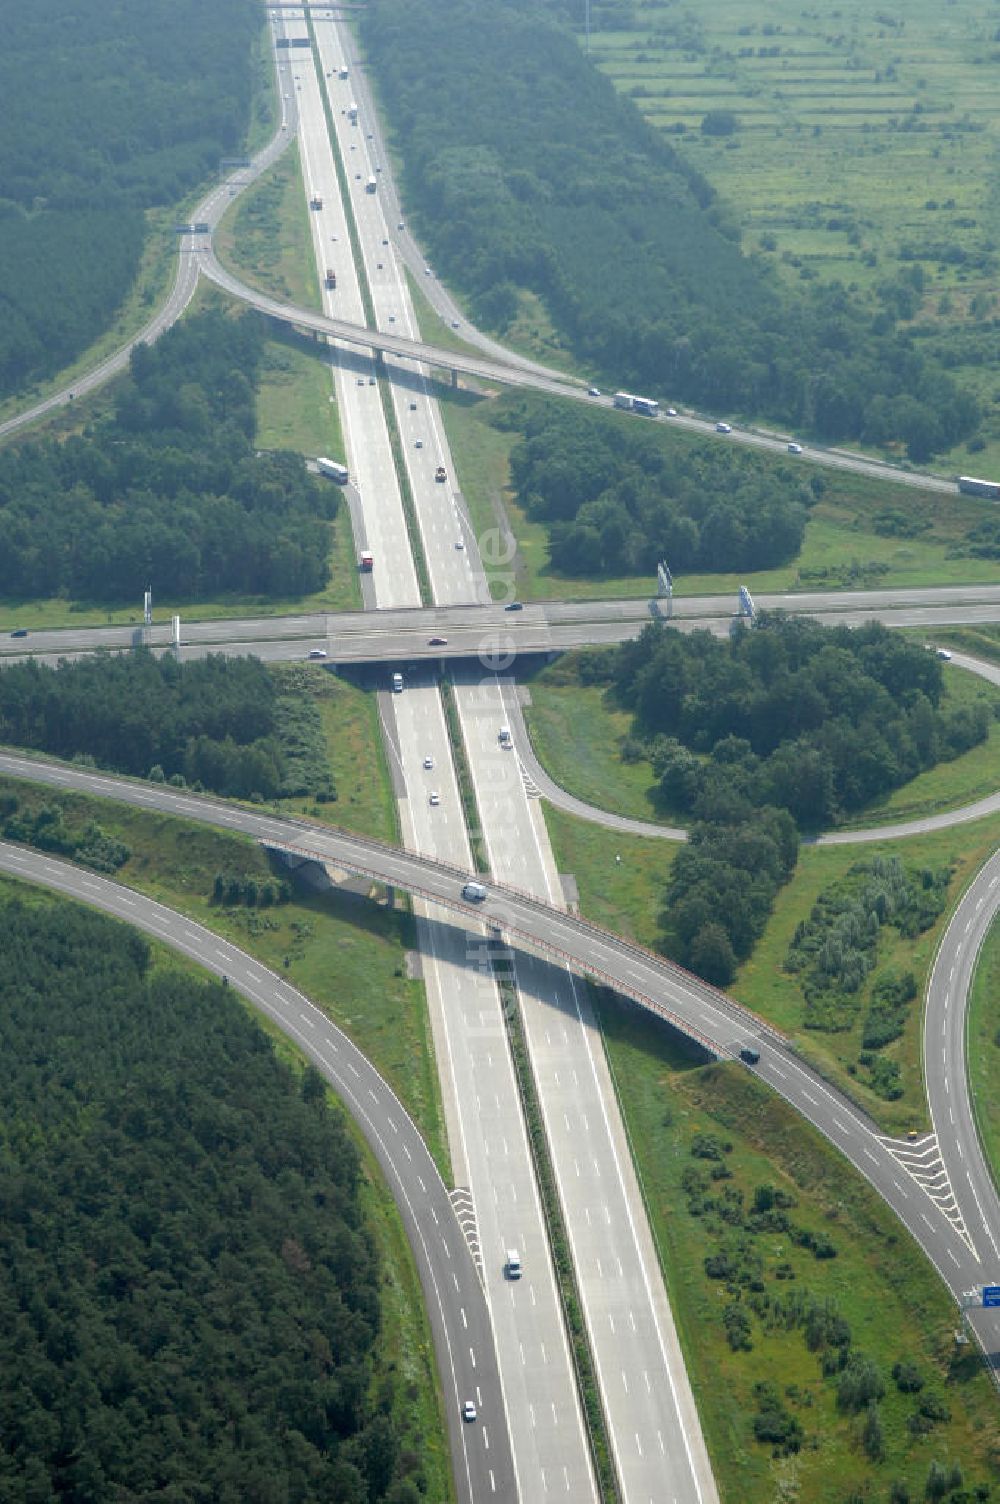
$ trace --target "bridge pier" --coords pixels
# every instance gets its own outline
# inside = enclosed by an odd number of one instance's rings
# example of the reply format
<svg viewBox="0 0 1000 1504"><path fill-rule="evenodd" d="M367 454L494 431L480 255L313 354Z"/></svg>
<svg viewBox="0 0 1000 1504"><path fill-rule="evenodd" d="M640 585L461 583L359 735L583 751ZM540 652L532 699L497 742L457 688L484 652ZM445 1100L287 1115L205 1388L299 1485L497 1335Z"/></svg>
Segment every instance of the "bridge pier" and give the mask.
<svg viewBox="0 0 1000 1504"><path fill-rule="evenodd" d="M450 384L453 389L457 389L459 385L458 372L456 369L452 368L450 372L450 376L451 380Z"/></svg>

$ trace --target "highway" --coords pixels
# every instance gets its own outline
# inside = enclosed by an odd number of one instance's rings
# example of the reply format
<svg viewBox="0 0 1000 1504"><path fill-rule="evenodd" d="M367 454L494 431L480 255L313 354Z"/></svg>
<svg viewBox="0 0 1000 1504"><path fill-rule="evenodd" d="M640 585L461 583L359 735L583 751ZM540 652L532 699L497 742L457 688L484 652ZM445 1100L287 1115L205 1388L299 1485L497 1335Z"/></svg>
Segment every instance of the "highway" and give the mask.
<svg viewBox="0 0 1000 1504"><path fill-rule="evenodd" d="M1000 1262L982 1221L969 1215L958 1225L939 1186L928 1186L921 1169L920 1146L886 1137L850 1101L803 1062L777 1030L676 965L532 895L484 880L489 895L482 906L467 904L460 894L468 873L418 854L305 821L276 817L193 794L43 761L1 754L0 773L243 832L271 848L401 887L448 911L499 925L508 944L527 954L550 956L609 986L677 1026L719 1058L732 1060L744 1043L751 1042L761 1051L755 1074L790 1103L843 1153L886 1201L925 1252L956 1299L973 1286L993 1282L1000 1273ZM966 1126L955 1135L970 1180L949 1185L961 1207L970 1203L964 1184L985 1188L990 1179L978 1139ZM1000 1311L980 1310L969 1317L992 1364L1000 1365ZM993 865L986 878L988 898L979 890L972 900L979 934L1000 906L1000 879ZM950 1063L952 1086L964 1060L962 1050ZM951 1004L957 1016L963 1003L952 983ZM934 1108L936 1129L948 1108ZM969 919L962 910L961 935ZM434 922L449 927L444 916Z"/></svg>
<svg viewBox="0 0 1000 1504"><path fill-rule="evenodd" d="M452 1454L457 1459L456 1484L462 1504L483 1504L484 1499L512 1499L510 1456L502 1425L486 1419L479 1429L463 1425L459 1409L468 1398L478 1403L485 1416L503 1416L502 1392L494 1355L490 1315L480 1279L447 1189L419 1131L394 1092L349 1038L309 999L246 952L186 916L123 885L44 854L0 842L0 871L44 886L131 924L218 976L222 976L296 1045L329 1082L364 1136L381 1169L400 1214L414 1257L435 1342Z"/></svg>
<svg viewBox="0 0 1000 1504"><path fill-rule="evenodd" d="M399 573L393 551L402 514L398 512L370 580L376 593L387 570L386 584L372 601L378 610L202 620L181 617L184 647L227 648L234 644L266 646L286 642L292 654L322 645L338 663L389 663L400 659L504 658L510 653L532 653L629 640L650 622L661 621L681 629L727 629L737 611L736 593L673 597L672 607L658 597L525 602L513 613L498 603L482 604L477 596L421 607L414 580L406 588L412 600L399 604L385 597L385 588L399 589ZM803 614L833 625L879 620L893 626L938 626L1000 620L1000 585L984 583L960 586L920 587L844 592L788 592L755 596L756 609ZM140 624L34 629L26 640L0 636L0 658L77 654L95 650L170 645L170 621L160 620L147 630ZM458 500L451 494L441 498L435 489L430 532L443 527L441 500L454 524L445 537L447 559L455 563L457 536L467 537L467 524L457 516ZM367 481L354 506L372 529L387 507L381 475ZM444 449L444 436L434 429L429 404L423 420L410 415L407 401L407 427L435 431L436 454ZM462 589L477 593L481 588L471 569ZM348 398L362 395L352 375L347 386ZM379 496L379 506L364 507L369 491ZM446 643L431 645L431 636L446 637ZM474 556L474 538L463 551Z"/></svg>
<svg viewBox="0 0 1000 1504"><path fill-rule="evenodd" d="M429 342L376 331L283 302L255 289L224 267L210 248L204 247L200 262L202 273L229 294L275 320L399 358L473 378L484 383L526 387L609 410L614 407L611 396L590 397L582 383L561 373L545 374L524 364L441 348ZM805 444L794 458L787 453L787 438L755 428L734 426L723 436L716 430L716 419L679 411L676 416L635 421L667 423L709 439L765 450L800 465L815 464L925 490L957 496L956 481L922 472L904 469L842 449Z"/></svg>
<svg viewBox="0 0 1000 1504"><path fill-rule="evenodd" d="M628 1499L658 1498L665 1477L680 1496L709 1499L713 1487L690 1394L677 1394L671 1321L655 1262L594 1027L566 969L594 974L684 1027L725 1059L749 1036L763 1042L759 1073L841 1148L901 1216L956 1293L985 1277L979 1258L993 1255L921 1188L902 1147L882 1138L860 1113L800 1063L778 1034L676 969L567 915L537 807L528 803L516 760L496 750L496 731L506 715L501 686L487 674L479 684L457 683L455 697L492 868L507 885L493 888L486 911L503 911L563 1203L568 1213L585 1310L618 1468ZM472 865L437 685L418 673L382 706L395 751L404 837L423 858L339 836L296 826L197 800L223 824L250 831L273 846L300 846L311 858L389 878L415 893L436 1046L444 1059L446 1111L493 1259L484 1273L500 1372L474 1437L450 1414L453 1447L460 1436L469 1498L516 1497L517 1447L528 1447L519 1480L564 1480L564 1497L589 1498L593 1489L574 1398L559 1424L554 1395L565 1395L568 1356L557 1335L536 1364L524 1360L524 1335L538 1346L541 1314L525 1307L539 1298L562 1330L520 1118L495 984L467 964L481 933L480 911L456 899L456 876ZM626 638L658 610L649 601L527 608L514 618L486 605L488 590L424 371L395 361L443 365L487 381L515 381L591 401L566 378L519 364L440 351L410 335L364 330L359 287L348 268L347 233L311 53L282 58L283 109L296 109L307 191L324 199L311 225L319 267L342 245L336 294L323 297L337 319L282 308L243 287L219 266L203 236L188 256L185 289L200 270L262 310L335 338L337 394L365 539L388 562L371 581L379 622L301 617L277 622L184 625L185 655L220 647L286 658L323 645L335 662L424 661L483 654L491 632L523 653ZM379 193L367 196L350 160L351 144L331 63L346 34L317 20L320 51L379 321L411 328L405 280L392 250L396 236ZM867 621L879 608L906 625L997 619L997 598L985 588L963 597L909 591L906 601L880 607L842 597L812 608L824 619ZM450 603L422 611L411 560L376 370L358 347L383 353L404 452L435 600ZM87 652L97 645L133 646L135 629L90 629L90 641L69 643L70 634L32 634L31 653ZM725 597L718 612L674 600L676 624L727 630L734 603ZM531 1262L531 1281L503 1281L500 1256L514 1222ZM811 449L789 463L810 459L883 476L889 468L852 456ZM432 815L422 774L425 755L433 755L441 806ZM680 1417L657 1451L642 1444L663 1413ZM781 437L736 432L725 440L784 450ZM949 481L892 471L892 479L952 493ZM996 1320L985 1314L973 1319L989 1350L1000 1347ZM230 193L222 187L197 215L214 224ZM531 1385L545 1395L556 1423L539 1425ZM712 421L683 416L667 420L715 436ZM504 1379L520 1349L520 1386ZM603 1241L591 1224L596 1207L610 1232ZM432 479L439 460L450 478L443 492ZM162 794L139 785L138 804ZM601 1183L601 1198L589 1196L588 1176ZM441 922L442 902L460 916ZM363 147L366 168L379 145ZM399 252L413 260L404 231ZM294 30L294 12L279 23Z"/></svg>
<svg viewBox="0 0 1000 1504"><path fill-rule="evenodd" d="M572 976L565 967L518 955L511 968L556 1180L622 1497L640 1504L666 1497L709 1503L717 1498L712 1474L599 1036ZM562 1385L554 1386L550 1360L528 1373L539 1347L538 1312L528 1309L523 1284L540 1263L548 1279L548 1254L542 1225L526 1220L520 1196L502 1223L527 1250L522 1281L503 1280L503 1242L486 1265L519 1481L527 1498L536 1492L577 1499L592 1496L593 1486L579 1421L567 1427ZM456 484L454 465L432 387L398 380L388 355L386 366L431 596L438 607L465 609L490 601L489 559L481 556ZM539 805L528 798L516 765L497 743L504 712L498 683L490 674L471 684L461 675L453 681L454 707L491 868L559 903L564 900ZM417 330L408 287L392 243L374 130L362 107L354 125L346 107L354 97L356 78L339 79L343 28L316 25L320 56L377 322L412 335ZM435 770L400 809L404 833L412 820L414 848L448 855L453 809L457 831L463 824L461 807L443 784L437 809L427 804L426 792L436 781L447 747L435 753ZM403 747L419 748L406 723L432 725L440 701L433 674L406 668L404 694L390 696ZM463 1141L471 1162L474 1136L490 1154L484 1171L498 1193L496 1146L524 1133L518 1104L512 1097L488 1125L479 1120ZM475 1081L456 1071L461 1093L479 1092ZM404 754L409 795L414 782ZM535 1453L522 1465L521 1446ZM394 571L395 553L382 566ZM468 850L457 865L471 866Z"/></svg>
<svg viewBox="0 0 1000 1504"><path fill-rule="evenodd" d="M590 1458L506 1035L499 987L482 957L482 928L474 919L442 930L418 896L414 903L424 980L456 1183L489 1305L504 1406L481 1410L477 1425L508 1429L513 1472L504 1497L530 1497L534 1486L585 1502L596 1497ZM366 604L386 612L419 608L420 594L388 427L388 403L403 444L407 475L426 558L431 552L452 595L475 600L468 552L454 548L460 528L452 496L446 498L451 522L443 538L441 486L433 477L442 453L436 417L420 372L408 371L406 383L380 384L380 369L337 345L337 393L348 461L357 489L356 546L370 546L378 561ZM346 212L354 218L373 304L380 319L411 327L405 281L383 243L389 240L380 201L364 187L373 170L365 128L348 120L353 80L339 78L343 57L334 28L313 13L321 70L297 64L291 77L299 105L299 127L307 198L323 204L311 213L318 273L334 264L338 287L323 290L324 305L362 320L363 295L347 237ZM440 689L432 675L422 682L408 671L405 695L384 694L379 701L403 838L408 845L468 869L472 860ZM327 93L349 194L343 203L320 88ZM516 1282L504 1279L504 1249L515 1245L523 1255L524 1275ZM302 28L294 13L285 13L284 25Z"/></svg>

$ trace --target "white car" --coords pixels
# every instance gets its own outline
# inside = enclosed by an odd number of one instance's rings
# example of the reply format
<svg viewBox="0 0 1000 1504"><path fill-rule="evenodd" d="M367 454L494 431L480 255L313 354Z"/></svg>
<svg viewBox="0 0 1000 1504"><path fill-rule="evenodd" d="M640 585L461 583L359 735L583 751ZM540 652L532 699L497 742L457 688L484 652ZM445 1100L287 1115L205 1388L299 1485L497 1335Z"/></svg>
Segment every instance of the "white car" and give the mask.
<svg viewBox="0 0 1000 1504"><path fill-rule="evenodd" d="M455 548L459 550L464 550L464 540L460 538L455 541Z"/></svg>
<svg viewBox="0 0 1000 1504"><path fill-rule="evenodd" d="M935 653L939 659L946 661L951 661L952 657L952 653L948 650L943 648L938 648Z"/></svg>
<svg viewBox="0 0 1000 1504"><path fill-rule="evenodd" d="M477 1418L477 1411L475 1403L470 1400L466 1400L463 1405L462 1410L463 1419L467 1422L474 1422Z"/></svg>
<svg viewBox="0 0 1000 1504"><path fill-rule="evenodd" d="M320 648L315 648L310 650L308 656L310 660L321 659L325 659L327 656L327 650Z"/></svg>
<svg viewBox="0 0 1000 1504"><path fill-rule="evenodd" d="M721 434L728 434L732 432L732 425L722 421L720 421L715 424L715 431Z"/></svg>
<svg viewBox="0 0 1000 1504"><path fill-rule="evenodd" d="M423 447L423 439L419 438L415 440L415 447L419 449Z"/></svg>
<svg viewBox="0 0 1000 1504"><path fill-rule="evenodd" d="M790 441L787 445L787 453L798 455L803 453L803 446L799 443Z"/></svg>
<svg viewBox="0 0 1000 1504"><path fill-rule="evenodd" d="M674 417L678 415L678 412L676 408L670 405L666 410L666 416L670 417Z"/></svg>
<svg viewBox="0 0 1000 1504"><path fill-rule="evenodd" d="M426 755L423 760L423 769L428 770L433 769L434 765L434 759L432 755Z"/></svg>
<svg viewBox="0 0 1000 1504"><path fill-rule="evenodd" d="M588 395L595 398L600 397L600 389L593 387L588 388Z"/></svg>
<svg viewBox="0 0 1000 1504"><path fill-rule="evenodd" d="M435 791L430 793L429 798L429 806L436 807L440 805L440 797L439 793Z"/></svg>

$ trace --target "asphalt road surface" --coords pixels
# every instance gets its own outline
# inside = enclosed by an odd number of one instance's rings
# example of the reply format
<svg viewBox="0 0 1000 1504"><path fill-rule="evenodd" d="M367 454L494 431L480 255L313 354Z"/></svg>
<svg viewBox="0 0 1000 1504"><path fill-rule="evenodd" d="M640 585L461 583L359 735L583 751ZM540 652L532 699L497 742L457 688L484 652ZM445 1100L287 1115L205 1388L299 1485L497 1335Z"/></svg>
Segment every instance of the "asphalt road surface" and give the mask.
<svg viewBox="0 0 1000 1504"><path fill-rule="evenodd" d="M381 601L377 610L204 620L182 618L182 642L188 646L222 647L234 643L298 643L303 655L313 644L327 647L334 662L385 662L408 657L431 659L551 650L633 638L647 623L662 621L680 627L729 625L737 611L736 595L676 596L669 617L666 602L656 598L526 603L512 613L499 604L481 604L476 597L480 587L470 569L457 599L423 607L412 584L405 591L412 599L395 608ZM756 608L809 615L831 624L882 620L891 625L934 625L1000 620L1000 586L985 583L976 585L893 589L873 591L788 593L756 597ZM55 628L32 631L26 640L0 636L0 657L76 653L103 648L169 645L171 624L163 619L145 630L140 619L121 625ZM361 493L352 492L352 516L357 509L364 527L385 504L380 478L374 478ZM377 557L373 580L386 573L398 594L397 535L394 529ZM453 547L466 525L458 520L441 534L448 558L471 552ZM437 431L430 403L412 419L414 436ZM458 517L452 496L434 489L432 503L439 513L445 501L449 517ZM429 547L432 568L437 565L441 544ZM430 636L445 636L447 642L433 647ZM432 545L436 529L429 525L427 535ZM445 450L442 433L436 453ZM377 498L366 506L368 493Z"/></svg>
<svg viewBox="0 0 1000 1504"><path fill-rule="evenodd" d="M0 871L50 888L134 925L229 982L303 1051L331 1085L358 1126L379 1163L403 1221L418 1270L439 1359L439 1368L459 1497L467 1504L495 1499L510 1504L517 1499L499 1374L496 1366L489 1310L480 1279L448 1192L421 1135L391 1088L349 1038L301 993L246 952L182 914L117 883L44 854L0 842ZM482 1424L465 1425L460 1410L468 1398L479 1404Z"/></svg>
<svg viewBox="0 0 1000 1504"><path fill-rule="evenodd" d="M958 1300L969 1288L996 1281L1000 1273L993 1247L956 1224L945 1201L926 1183L910 1143L886 1137L846 1098L803 1063L777 1030L680 968L584 920L513 889L487 884L488 897L482 905L467 904L460 893L468 874L422 856L342 832L238 808L206 797L3 753L0 757L0 772L241 831L271 847L392 883L448 910L498 923L509 945L553 957L609 986L680 1028L718 1058L733 1059L744 1044L752 1043L761 1053L753 1072L796 1108L855 1165L906 1226ZM979 1310L970 1317L992 1366L1000 1365L1000 1311ZM976 1186L988 1184L989 1175L977 1136L960 1137L963 1158ZM1000 907L1000 884L995 884L979 915L981 924ZM950 1064L951 1080L965 1068L962 1052Z"/></svg>
<svg viewBox="0 0 1000 1504"><path fill-rule="evenodd" d="M523 1498L538 1490L582 1501L596 1498L589 1452L504 1024L500 994L489 966L482 963L483 933L475 919L442 928L417 897L414 902L425 986L456 1181L489 1303L515 1474ZM383 609L418 608L420 594L387 423L386 400L392 404L423 544L436 587L443 585L450 598L474 599L469 550L454 547L461 530L454 496L434 478L445 448L423 371L408 369L399 381L388 357L380 368L337 346L337 390L347 458L357 487L357 515L377 563L370 580L373 602ZM335 29L314 16L322 84L311 66L292 78L300 108L300 139L308 197L323 206L310 211L318 270L343 248L335 289L323 288L324 306L364 318L359 278L347 246L345 207L353 216L375 316L406 330L413 326L404 275L387 249L388 236L381 199L364 187L376 169L363 120L350 121L353 79L342 80ZM468 869L472 860L440 690L432 675L423 682L407 669L405 693L379 696L404 840L414 848ZM347 206L342 202L320 89L326 92L348 191ZM504 1279L505 1248L518 1247L525 1271L517 1282ZM382 371L394 378L383 386Z"/></svg>

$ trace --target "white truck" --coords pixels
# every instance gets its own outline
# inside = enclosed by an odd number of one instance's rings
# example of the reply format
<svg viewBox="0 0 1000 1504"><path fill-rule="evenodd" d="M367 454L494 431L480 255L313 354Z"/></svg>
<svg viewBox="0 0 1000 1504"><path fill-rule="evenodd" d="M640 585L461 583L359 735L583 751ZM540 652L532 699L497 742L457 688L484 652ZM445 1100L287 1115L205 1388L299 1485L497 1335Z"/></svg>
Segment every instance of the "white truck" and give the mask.
<svg viewBox="0 0 1000 1504"><path fill-rule="evenodd" d="M347 118L352 125L357 125L358 121L358 104L352 100L347 107Z"/></svg>
<svg viewBox="0 0 1000 1504"><path fill-rule="evenodd" d="M316 467L321 474L339 483L344 484L349 480L349 472L347 466L324 456L320 456L316 458Z"/></svg>
<svg viewBox="0 0 1000 1504"><path fill-rule="evenodd" d="M647 416L656 417L659 413L659 403L654 399L635 395L624 392L615 392L613 399L613 405L617 408L636 412Z"/></svg>
<svg viewBox="0 0 1000 1504"><path fill-rule="evenodd" d="M376 176L372 175L368 177L365 186L365 191L370 194L376 193L377 189L377 181Z"/></svg>

